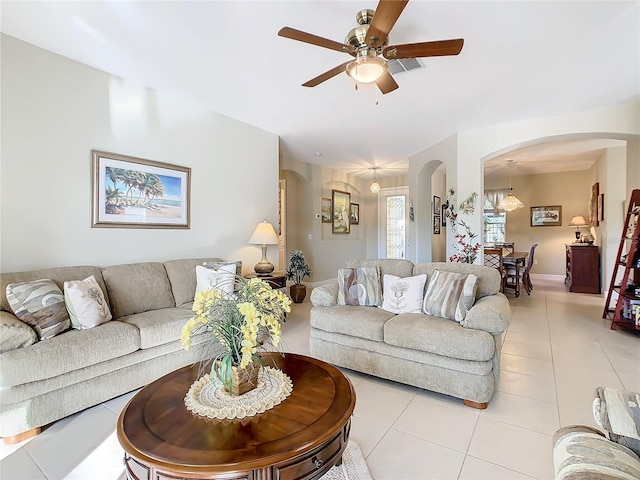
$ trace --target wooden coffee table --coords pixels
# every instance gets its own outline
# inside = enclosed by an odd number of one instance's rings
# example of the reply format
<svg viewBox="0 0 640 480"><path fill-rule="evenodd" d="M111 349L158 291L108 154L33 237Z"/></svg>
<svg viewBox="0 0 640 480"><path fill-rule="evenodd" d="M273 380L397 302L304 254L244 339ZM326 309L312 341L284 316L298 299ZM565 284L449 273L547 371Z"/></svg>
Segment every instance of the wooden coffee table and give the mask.
<svg viewBox="0 0 640 480"><path fill-rule="evenodd" d="M267 354L264 363L281 368L293 381L293 392L282 403L261 414L243 420L216 420L206 419L190 412L185 407L184 398L191 385L198 377L198 365L177 370L148 385L133 397L119 416L117 427L118 438L124 450L127 478L138 480L166 480L178 478L190 479L261 480L315 479L325 474L331 467L340 463L349 437L351 416L355 406L355 393L350 381L335 367L319 360L297 354Z"/></svg>

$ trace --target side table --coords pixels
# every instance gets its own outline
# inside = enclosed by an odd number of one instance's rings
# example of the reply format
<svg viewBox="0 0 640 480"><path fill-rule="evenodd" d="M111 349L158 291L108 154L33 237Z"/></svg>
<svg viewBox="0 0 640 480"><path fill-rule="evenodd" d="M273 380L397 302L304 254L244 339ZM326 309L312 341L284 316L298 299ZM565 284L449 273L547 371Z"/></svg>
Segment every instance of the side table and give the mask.
<svg viewBox="0 0 640 480"><path fill-rule="evenodd" d="M286 288L286 272L273 272L267 275L259 275L253 272L243 275L244 279L259 278L262 280L267 282L272 288L277 289L282 289Z"/></svg>

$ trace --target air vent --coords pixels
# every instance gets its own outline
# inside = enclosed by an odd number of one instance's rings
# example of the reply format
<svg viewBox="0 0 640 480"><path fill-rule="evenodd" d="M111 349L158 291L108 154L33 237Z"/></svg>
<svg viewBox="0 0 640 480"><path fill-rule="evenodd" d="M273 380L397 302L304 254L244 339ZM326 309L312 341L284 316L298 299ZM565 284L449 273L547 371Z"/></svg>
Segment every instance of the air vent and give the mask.
<svg viewBox="0 0 640 480"><path fill-rule="evenodd" d="M420 60L416 58L408 58L404 59L395 59L387 61L388 69L391 74L396 74L413 70L424 67Z"/></svg>

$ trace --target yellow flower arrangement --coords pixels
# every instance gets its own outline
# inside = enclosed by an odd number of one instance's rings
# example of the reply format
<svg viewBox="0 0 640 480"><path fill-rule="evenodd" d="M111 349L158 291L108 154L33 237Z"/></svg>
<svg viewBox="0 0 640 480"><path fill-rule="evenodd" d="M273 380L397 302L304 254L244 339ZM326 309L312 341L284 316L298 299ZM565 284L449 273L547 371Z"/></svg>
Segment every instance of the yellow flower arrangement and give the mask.
<svg viewBox="0 0 640 480"><path fill-rule="evenodd" d="M261 361L257 352L270 346L277 349L281 338L281 324L290 310L291 300L279 290L273 290L269 284L257 278L247 280L241 277L235 277L235 293L227 293L217 289L206 290L197 294L192 308L196 314L186 322L182 329L181 342L186 350L190 349L193 337L201 333L210 332L211 336L202 345L203 350L202 355L203 361L213 361L212 371L230 391L232 386L231 366L245 370L251 363Z"/></svg>

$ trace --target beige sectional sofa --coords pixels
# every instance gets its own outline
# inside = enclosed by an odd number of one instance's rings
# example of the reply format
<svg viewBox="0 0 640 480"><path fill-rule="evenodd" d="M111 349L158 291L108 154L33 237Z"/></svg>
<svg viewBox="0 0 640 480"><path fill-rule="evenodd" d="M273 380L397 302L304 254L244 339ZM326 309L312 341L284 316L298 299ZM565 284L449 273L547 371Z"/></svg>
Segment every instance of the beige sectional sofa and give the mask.
<svg viewBox="0 0 640 480"><path fill-rule="evenodd" d="M191 309L196 287L195 265L222 260L215 258L189 258L158 263L152 262L120 265L103 268L88 266L63 267L1 275L0 320L0 338L2 349L0 355L0 434L5 440L37 432L39 428L64 417L141 387L174 370L197 361L198 349L184 350L180 342L182 324L192 315ZM52 279L62 291L65 281L84 279L94 275L109 304L113 319L96 327L82 330L70 329L51 338L39 341L33 331L14 316L5 293L6 285L41 279Z"/></svg>
<svg viewBox="0 0 640 480"><path fill-rule="evenodd" d="M310 349L312 356L345 368L460 398L468 405L477 408L485 408L492 397L498 377L502 335L506 330L511 317L511 310L507 299L500 291L500 276L497 270L485 266L451 263L427 263L415 265L408 260L352 260L345 266L352 268L379 266L381 276L389 274L404 278L421 274L427 274L425 291L435 270L477 275L476 299L462 323L421 313L394 314L379 308L368 306L338 305L338 282L317 287L311 292L310 335Z"/></svg>

